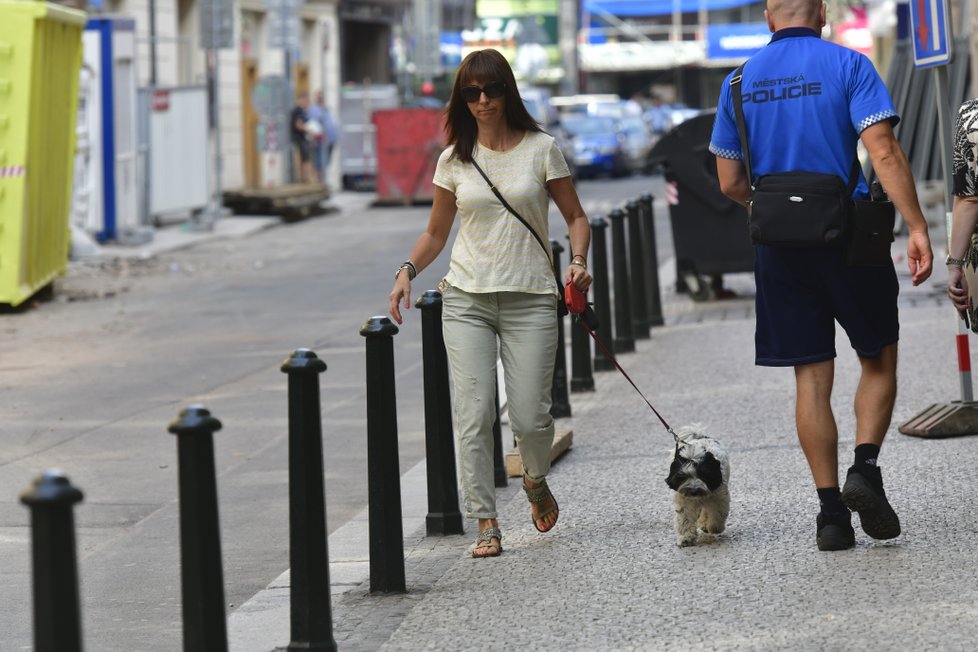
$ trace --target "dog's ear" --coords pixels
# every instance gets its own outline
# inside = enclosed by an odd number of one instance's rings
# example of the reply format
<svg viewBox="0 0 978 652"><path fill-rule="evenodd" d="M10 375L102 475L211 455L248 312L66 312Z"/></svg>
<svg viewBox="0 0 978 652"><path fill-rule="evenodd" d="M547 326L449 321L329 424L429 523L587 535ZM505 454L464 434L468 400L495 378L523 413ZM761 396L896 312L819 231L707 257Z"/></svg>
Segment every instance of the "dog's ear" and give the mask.
<svg viewBox="0 0 978 652"><path fill-rule="evenodd" d="M682 468L684 461L681 457L676 456L672 462L670 467L668 476L665 480L666 484L673 490L678 490L683 481Z"/></svg>
<svg viewBox="0 0 978 652"><path fill-rule="evenodd" d="M706 452L702 459L696 462L697 474L700 479L704 482L711 491L717 490L722 483L722 474L720 462L710 452Z"/></svg>

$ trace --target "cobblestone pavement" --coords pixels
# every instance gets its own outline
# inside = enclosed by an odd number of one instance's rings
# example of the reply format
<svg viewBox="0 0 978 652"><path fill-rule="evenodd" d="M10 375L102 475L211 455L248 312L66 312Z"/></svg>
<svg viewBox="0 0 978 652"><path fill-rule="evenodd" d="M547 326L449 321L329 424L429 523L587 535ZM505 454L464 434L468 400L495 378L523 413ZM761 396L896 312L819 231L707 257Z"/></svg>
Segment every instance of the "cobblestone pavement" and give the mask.
<svg viewBox="0 0 978 652"><path fill-rule="evenodd" d="M724 278L736 297L700 304L663 286L665 324L637 343L636 352L621 356L622 364L672 425L699 423L728 446L732 459L732 510L726 533L684 549L675 545L670 492L664 482L672 439L617 372L596 373L596 392L571 394L573 416L557 424L574 430L574 447L556 463L549 481L562 507L559 525L549 534L536 533L517 479L498 493L505 552L497 559L473 560L468 551L476 529L469 523L465 536L425 537L421 527L405 531L406 595L370 595L368 582L334 582L334 634L340 650L471 650L520 649L565 650L971 650L978 635L978 587L974 548L978 519L970 507L971 475L964 465L974 446L971 437L931 440L899 435L896 427L929 405L959 399L953 319L943 294L943 267L923 287L913 288L901 259L900 390L892 426L880 459L889 495L904 524L904 534L891 541L873 541L858 530L855 550L821 553L814 544L817 502L805 461L794 437L792 370L754 367L751 275ZM850 463L855 427L850 405L860 369L844 335L839 333L833 405L840 428L840 472ZM270 650L248 628L247 609L232 616L233 650ZM287 609L277 625L281 644L288 636ZM940 236L934 235L938 259L943 256ZM405 476L424 477L423 464ZM417 499L414 506L422 517L426 505ZM893 252L899 257L905 244L898 240Z"/></svg>

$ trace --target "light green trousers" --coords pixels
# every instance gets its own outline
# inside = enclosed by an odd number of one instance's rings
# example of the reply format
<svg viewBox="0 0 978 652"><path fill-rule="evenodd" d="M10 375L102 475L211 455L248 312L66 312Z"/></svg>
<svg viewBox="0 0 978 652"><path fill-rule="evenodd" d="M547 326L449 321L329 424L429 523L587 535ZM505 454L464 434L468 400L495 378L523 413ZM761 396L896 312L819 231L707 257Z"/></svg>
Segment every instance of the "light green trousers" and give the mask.
<svg viewBox="0 0 978 652"><path fill-rule="evenodd" d="M547 476L550 468L550 452L554 435L554 423L550 415L552 382L557 346L556 296L511 292L471 294L442 283L443 303L443 334L452 377L455 423L464 512L468 518L496 518L493 427L496 414L497 359L502 357L509 418L527 478L535 484Z"/></svg>

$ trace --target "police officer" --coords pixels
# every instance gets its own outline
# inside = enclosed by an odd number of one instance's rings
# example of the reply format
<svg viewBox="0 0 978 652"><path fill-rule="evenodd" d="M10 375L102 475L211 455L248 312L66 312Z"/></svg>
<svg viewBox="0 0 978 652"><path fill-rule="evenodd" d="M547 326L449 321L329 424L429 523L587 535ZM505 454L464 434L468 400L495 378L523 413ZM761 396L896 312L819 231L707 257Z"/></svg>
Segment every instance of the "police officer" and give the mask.
<svg viewBox="0 0 978 652"><path fill-rule="evenodd" d="M897 346L899 331L897 308L898 283L894 267L847 267L841 247L793 248L759 245L755 246L756 315L755 364L794 367L796 383L796 424L799 440L813 476L821 508L816 520L816 543L819 550L840 550L855 546L850 510L859 513L861 528L873 539L889 539L900 535L900 520L887 500L876 459L891 419L896 392ZM826 8L821 0L768 0L765 16L773 36L770 42L746 63L740 88L754 176L789 171L833 173L848 182L859 139L866 147L879 179L909 228L907 262L914 286L924 282L932 272L932 253L926 222L920 208L910 167L892 131L899 118L881 79L866 56L819 38L826 21ZM834 378L835 320L844 328L862 366L854 401L856 423L854 460L840 493L838 466L838 432L830 401ZM750 190L739 139L728 76L721 91L710 149L716 157L721 190L733 200L746 205ZM861 173L852 197L867 198L869 190Z"/></svg>

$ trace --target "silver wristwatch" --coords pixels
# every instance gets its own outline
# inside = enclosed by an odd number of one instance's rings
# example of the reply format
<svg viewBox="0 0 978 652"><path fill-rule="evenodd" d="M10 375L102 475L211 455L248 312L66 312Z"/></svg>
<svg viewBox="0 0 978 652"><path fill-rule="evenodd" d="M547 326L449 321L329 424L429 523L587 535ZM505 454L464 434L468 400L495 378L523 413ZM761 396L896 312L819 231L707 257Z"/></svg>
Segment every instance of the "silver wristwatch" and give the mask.
<svg viewBox="0 0 978 652"><path fill-rule="evenodd" d="M952 257L952 256L948 255L945 260L945 265L954 265L962 268L965 263L965 260Z"/></svg>

